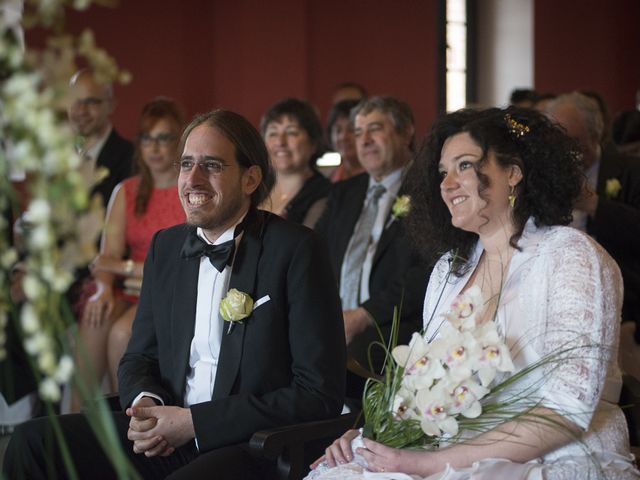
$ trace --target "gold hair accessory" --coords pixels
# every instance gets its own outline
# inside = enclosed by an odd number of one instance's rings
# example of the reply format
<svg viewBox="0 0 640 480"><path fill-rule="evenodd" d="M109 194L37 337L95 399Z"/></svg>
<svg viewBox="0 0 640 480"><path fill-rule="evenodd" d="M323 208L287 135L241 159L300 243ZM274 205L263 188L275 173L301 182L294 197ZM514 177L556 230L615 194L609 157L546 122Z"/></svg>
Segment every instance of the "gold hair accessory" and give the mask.
<svg viewBox="0 0 640 480"><path fill-rule="evenodd" d="M508 197L508 201L511 208L513 208L515 205L516 198L515 191L515 186L512 185L511 188L510 193Z"/></svg>
<svg viewBox="0 0 640 480"><path fill-rule="evenodd" d="M511 134L518 138L522 137L530 132L530 128L526 125L523 124L512 118L512 117L508 112L504 118L508 128Z"/></svg>

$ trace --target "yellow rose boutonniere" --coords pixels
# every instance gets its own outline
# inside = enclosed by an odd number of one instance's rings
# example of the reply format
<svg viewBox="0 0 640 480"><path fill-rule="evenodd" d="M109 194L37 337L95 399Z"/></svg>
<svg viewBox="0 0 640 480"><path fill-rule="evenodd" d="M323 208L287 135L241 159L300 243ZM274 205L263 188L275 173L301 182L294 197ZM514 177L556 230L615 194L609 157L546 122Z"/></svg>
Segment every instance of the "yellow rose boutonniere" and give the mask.
<svg viewBox="0 0 640 480"><path fill-rule="evenodd" d="M403 195L397 197L392 207L392 215L395 219L399 219L406 216L410 212L411 206L411 199L409 195Z"/></svg>
<svg viewBox="0 0 640 480"><path fill-rule="evenodd" d="M253 309L254 301L249 295L234 288L233 287L221 301L220 306L220 313L223 319L229 323L227 334L231 332L234 322L242 323L242 320L250 315Z"/></svg>
<svg viewBox="0 0 640 480"><path fill-rule="evenodd" d="M617 197L622 187L620 181L616 178L612 178L607 180L606 181L605 192L608 198L612 199Z"/></svg>

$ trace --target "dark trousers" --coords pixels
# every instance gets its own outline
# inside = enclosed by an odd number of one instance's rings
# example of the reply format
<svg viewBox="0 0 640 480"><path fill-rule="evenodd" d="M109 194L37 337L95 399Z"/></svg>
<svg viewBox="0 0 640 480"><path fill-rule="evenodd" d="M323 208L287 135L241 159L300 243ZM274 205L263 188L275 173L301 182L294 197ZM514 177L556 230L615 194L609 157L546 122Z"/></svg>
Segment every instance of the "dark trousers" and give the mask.
<svg viewBox="0 0 640 480"><path fill-rule="evenodd" d="M122 412L114 412L114 422L125 453L142 478L152 480L167 478L172 480L203 479L245 479L249 480L270 478L275 470L275 465L250 455L247 444L234 445L199 454L194 441L182 446L169 456L148 458L141 454L133 454L132 443L126 437L129 419ZM6 452L3 468L4 476L10 480L41 480L69 478L49 419L40 418L23 423L15 430ZM58 417L79 479L113 480L117 478L115 472L83 415L73 414Z"/></svg>

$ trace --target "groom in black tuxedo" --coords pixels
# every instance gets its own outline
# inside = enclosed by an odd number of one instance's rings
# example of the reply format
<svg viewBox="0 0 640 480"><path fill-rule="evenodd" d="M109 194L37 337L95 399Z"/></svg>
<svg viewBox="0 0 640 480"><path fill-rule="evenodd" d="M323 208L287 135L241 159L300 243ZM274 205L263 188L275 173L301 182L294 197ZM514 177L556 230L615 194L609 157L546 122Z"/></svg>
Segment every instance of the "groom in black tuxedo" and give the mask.
<svg viewBox="0 0 640 480"><path fill-rule="evenodd" d="M327 256L313 232L255 208L268 194L274 178L261 136L244 118L232 112L219 110L197 117L182 134L183 155L178 163L180 197L188 222L156 233L147 256L141 295L130 342L119 368L120 402L126 412L113 415L126 452L142 478L269 478L270 465L258 465L247 452L246 443L254 431L287 424L331 417L340 413L344 395L345 349L340 303ZM64 472L60 459L45 456L45 422L35 420L18 429L10 445L4 467L9 478L47 478L48 468ZM114 478L114 474L81 415L60 417L80 478ZM227 292L236 288L237 298Z"/></svg>

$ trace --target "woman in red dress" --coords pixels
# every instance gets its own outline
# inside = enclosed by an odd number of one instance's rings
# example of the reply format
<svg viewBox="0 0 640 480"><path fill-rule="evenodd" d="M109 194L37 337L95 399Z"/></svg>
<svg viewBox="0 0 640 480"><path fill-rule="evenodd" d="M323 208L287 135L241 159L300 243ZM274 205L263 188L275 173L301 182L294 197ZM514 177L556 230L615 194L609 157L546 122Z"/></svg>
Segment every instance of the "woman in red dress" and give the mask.
<svg viewBox="0 0 640 480"><path fill-rule="evenodd" d="M153 234L160 229L184 222L185 218L177 193L177 173L172 164L177 161L179 139L184 121L175 102L160 97L143 106L135 154L139 175L124 180L114 190L109 203L99 254L92 264L91 269L96 290L87 301L80 320L78 345L76 349L77 364L86 382L93 378L101 380L108 369L111 391L117 391L117 369L119 361L128 343L137 306L136 288L141 284L144 259ZM74 391L71 402L71 412L79 411L81 401Z"/></svg>

